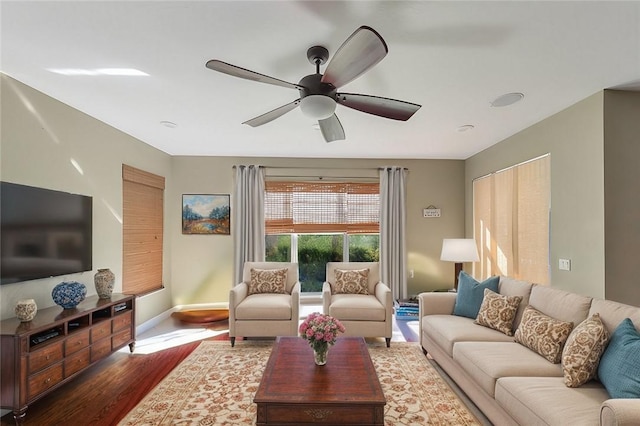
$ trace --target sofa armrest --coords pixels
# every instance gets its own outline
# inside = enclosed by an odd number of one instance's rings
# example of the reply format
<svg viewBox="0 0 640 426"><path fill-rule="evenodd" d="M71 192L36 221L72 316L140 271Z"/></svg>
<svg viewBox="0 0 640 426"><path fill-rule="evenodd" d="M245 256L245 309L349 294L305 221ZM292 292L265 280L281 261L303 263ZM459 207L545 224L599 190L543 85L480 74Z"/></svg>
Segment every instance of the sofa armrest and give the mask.
<svg viewBox="0 0 640 426"><path fill-rule="evenodd" d="M329 283L328 282L324 282L323 284L322 293L323 309L323 313L327 315L329 314L329 308L331 301L331 287Z"/></svg>
<svg viewBox="0 0 640 426"><path fill-rule="evenodd" d="M640 424L640 399L633 399L610 399L603 402L601 406L600 415L600 425L605 426L628 426Z"/></svg>
<svg viewBox="0 0 640 426"><path fill-rule="evenodd" d="M426 315L449 315L453 314L457 293L447 292L426 292L418 294L419 312L419 319Z"/></svg>

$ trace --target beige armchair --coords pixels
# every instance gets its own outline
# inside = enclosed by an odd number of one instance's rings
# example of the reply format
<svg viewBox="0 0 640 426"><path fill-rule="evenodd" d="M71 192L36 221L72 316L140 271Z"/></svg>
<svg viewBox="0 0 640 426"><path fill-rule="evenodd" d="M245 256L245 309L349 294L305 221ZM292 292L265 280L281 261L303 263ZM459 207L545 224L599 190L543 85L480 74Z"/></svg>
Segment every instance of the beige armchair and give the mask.
<svg viewBox="0 0 640 426"><path fill-rule="evenodd" d="M246 262L243 271L243 280L229 291L229 337L233 348L236 336L249 337L294 336L298 333L299 319L299 303L300 287L297 263L281 262ZM286 269L286 280L282 274L273 271ZM254 279L252 282L252 269Z"/></svg>
<svg viewBox="0 0 640 426"><path fill-rule="evenodd" d="M392 335L392 320L393 302L390 288L380 281L380 270L378 262L329 262L326 266L326 281L323 285L322 295L324 312L340 320L346 328L344 336L377 337L384 337L389 348ZM368 276L365 284L364 279L365 273L360 273L358 279L362 282L353 282L353 273L346 273L342 271L368 270Z"/></svg>

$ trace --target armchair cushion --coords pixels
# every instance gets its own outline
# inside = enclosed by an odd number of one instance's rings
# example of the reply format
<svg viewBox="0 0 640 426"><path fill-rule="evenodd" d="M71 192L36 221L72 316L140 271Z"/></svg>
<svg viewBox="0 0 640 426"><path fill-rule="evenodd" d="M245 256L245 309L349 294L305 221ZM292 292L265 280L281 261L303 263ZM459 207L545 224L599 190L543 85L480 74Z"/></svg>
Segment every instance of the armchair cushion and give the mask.
<svg viewBox="0 0 640 426"><path fill-rule="evenodd" d="M287 274L288 268L276 269L259 269L251 268L251 278L248 284L248 294L250 295L264 293L272 293L283 294L287 293L286 290Z"/></svg>
<svg viewBox="0 0 640 426"><path fill-rule="evenodd" d="M236 320L290 320L292 313L292 302L290 294L279 294L272 293L268 294L257 294L246 297L237 307L235 313Z"/></svg>
<svg viewBox="0 0 640 426"><path fill-rule="evenodd" d="M369 269L365 269L351 270L335 269L335 279L332 288L333 294L359 294L368 295L369 293L368 289Z"/></svg>
<svg viewBox="0 0 640 426"><path fill-rule="evenodd" d="M343 321L385 321L385 307L379 302L377 298L369 295L353 294L337 294L332 296L329 314Z"/></svg>

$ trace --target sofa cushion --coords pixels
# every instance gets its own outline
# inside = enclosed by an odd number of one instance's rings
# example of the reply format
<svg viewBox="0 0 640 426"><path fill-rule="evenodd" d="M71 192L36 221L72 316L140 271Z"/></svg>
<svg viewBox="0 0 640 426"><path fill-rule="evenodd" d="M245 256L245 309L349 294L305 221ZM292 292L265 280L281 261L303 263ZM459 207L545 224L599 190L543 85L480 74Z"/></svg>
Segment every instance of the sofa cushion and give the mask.
<svg viewBox="0 0 640 426"><path fill-rule="evenodd" d="M501 377L522 376L541 376L558 377L562 375L561 367L557 364L552 364L538 354L523 346L513 342L459 342L454 345L453 352L453 358L458 364L487 394L494 396L496 380Z"/></svg>
<svg viewBox="0 0 640 426"><path fill-rule="evenodd" d="M572 322L567 322L552 318L529 306L525 310L523 316L522 321L515 333L515 341L522 344L538 353L553 363L560 363L563 348L566 341L573 328Z"/></svg>
<svg viewBox="0 0 640 426"><path fill-rule="evenodd" d="M333 316L342 321L385 321L386 317L385 308L378 300L375 296L371 295L351 294L337 294L332 296L329 308L329 315Z"/></svg>
<svg viewBox="0 0 640 426"><path fill-rule="evenodd" d="M474 319L476 318L484 297L484 289L487 288L495 292L498 292L499 276L492 277L480 283L462 270L459 275L458 287L456 301L453 314L458 316L462 316Z"/></svg>
<svg viewBox="0 0 640 426"><path fill-rule="evenodd" d="M598 371L599 378L612 398L640 398L640 333L636 329L630 319L626 317L616 329L612 335L608 346L602 356Z"/></svg>
<svg viewBox="0 0 640 426"><path fill-rule="evenodd" d="M570 387L578 387L590 380L595 376L601 356L605 348L609 338L609 334L602 322L598 314L594 314L578 325L571 333L568 338L562 353L562 366L565 384Z"/></svg>
<svg viewBox="0 0 640 426"><path fill-rule="evenodd" d="M578 388L568 388L564 383L562 377L505 377L498 379L496 385L495 398L499 405L520 425L538 425L561 426L571 425L582 426L599 426L599 414L601 404L609 398L605 389L594 380Z"/></svg>
<svg viewBox="0 0 640 426"><path fill-rule="evenodd" d="M286 293L286 285L288 268L274 269L259 269L251 268L251 278L248 284L248 295L266 293L278 293L282 294Z"/></svg>
<svg viewBox="0 0 640 426"><path fill-rule="evenodd" d="M508 277L500 276L499 287L499 293L506 296L519 296L523 298L516 313L512 329L514 331L516 330L521 320L524 309L529 303L529 300L533 284L529 282Z"/></svg>
<svg viewBox="0 0 640 426"><path fill-rule="evenodd" d="M421 319L421 325L422 333L435 342L440 348L446 352L449 357L453 356L453 347L456 342L473 341L482 341L513 342L513 338L495 330L475 324L473 320L468 318L451 315L427 315Z"/></svg>
<svg viewBox="0 0 640 426"><path fill-rule="evenodd" d="M235 311L235 320L290 320L292 315L291 296L288 294L264 293L266 294L256 294L248 296L239 303Z"/></svg>
<svg viewBox="0 0 640 426"><path fill-rule="evenodd" d="M522 296L504 296L485 288L484 293L484 298L477 317L475 323L497 330L509 336L513 335L512 327L516 312L522 299Z"/></svg>
<svg viewBox="0 0 640 426"><path fill-rule="evenodd" d="M608 300L600 299L593 299L592 302L589 314L591 315L598 313L610 336L625 318L630 318L637 330L640 330L640 307L625 304Z"/></svg>
<svg viewBox="0 0 640 426"><path fill-rule="evenodd" d="M369 294L368 289L369 269L367 267L366 269L350 270L335 269L335 279L332 286L333 294L362 294L367 295Z"/></svg>
<svg viewBox="0 0 640 426"><path fill-rule="evenodd" d="M592 298L580 295L555 288L539 285L534 285L531 290L531 294L529 300L529 305L541 312L553 318L567 322L571 322L575 325L579 324L588 317L589 309L591 305Z"/></svg>

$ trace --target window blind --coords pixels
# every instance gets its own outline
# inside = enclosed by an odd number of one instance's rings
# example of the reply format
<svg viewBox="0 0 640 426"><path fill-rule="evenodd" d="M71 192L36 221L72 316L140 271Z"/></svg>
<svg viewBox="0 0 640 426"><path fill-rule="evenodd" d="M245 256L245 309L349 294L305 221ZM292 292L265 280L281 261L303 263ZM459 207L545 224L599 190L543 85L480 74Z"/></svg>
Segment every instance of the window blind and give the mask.
<svg viewBox="0 0 640 426"><path fill-rule="evenodd" d="M123 164L122 173L123 191L123 292L129 294L143 294L163 287L163 215L164 203L163 199L165 182L165 178Z"/></svg>
<svg viewBox="0 0 640 426"><path fill-rule="evenodd" d="M474 180L473 189L474 237L478 246L481 261L474 264L474 276L484 279L494 275L504 275L541 284L549 284L549 224L550 202L550 155L544 156Z"/></svg>
<svg viewBox="0 0 640 426"><path fill-rule="evenodd" d="M265 186L265 233L270 234L341 232L350 234L367 233L379 233L380 200L379 189L379 183L355 182L316 182L266 181Z"/></svg>

